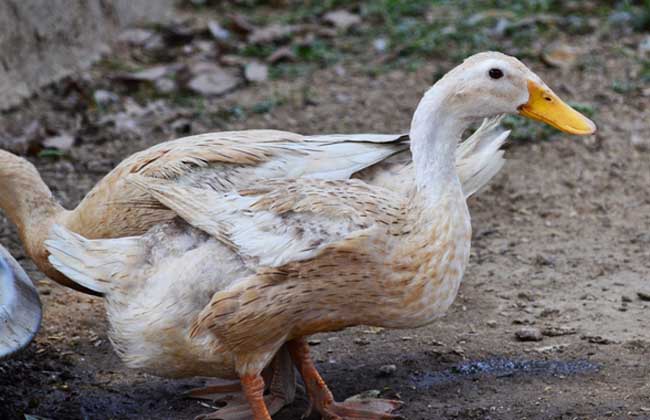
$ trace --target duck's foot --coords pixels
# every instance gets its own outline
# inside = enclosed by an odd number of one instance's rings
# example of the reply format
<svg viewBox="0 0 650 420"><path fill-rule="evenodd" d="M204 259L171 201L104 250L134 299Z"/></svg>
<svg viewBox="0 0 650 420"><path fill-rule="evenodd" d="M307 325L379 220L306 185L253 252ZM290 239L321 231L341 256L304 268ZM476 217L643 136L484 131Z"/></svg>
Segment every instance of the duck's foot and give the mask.
<svg viewBox="0 0 650 420"><path fill-rule="evenodd" d="M333 396L317 370L309 354L309 347L304 339L291 340L287 345L292 358L303 378L310 401L310 406L305 416L306 418L314 407L324 419L331 420L356 419L371 420L398 419L402 417L391 413L401 406L402 402L394 400L370 399L355 400L350 399L340 403L335 402Z"/></svg>
<svg viewBox="0 0 650 420"><path fill-rule="evenodd" d="M225 406L214 412L206 415L197 417L197 419L206 419L241 420L255 418L245 394L250 393L244 386L243 377L241 381L232 381L197 389L191 390L187 393L191 398L208 399L216 403L225 403ZM286 347L284 345L276 355L268 368L263 373L262 383L268 383L268 394L262 398L271 416L275 414L285 406L292 403L295 397L296 387L296 380L294 366Z"/></svg>
<svg viewBox="0 0 650 420"><path fill-rule="evenodd" d="M255 417L256 413L252 409L246 397L242 394L237 395L224 398L221 402L225 401L227 405L211 413L197 416L194 420L235 420L266 419L266 417ZM274 414L287 405L287 401L282 397L270 394L262 398L270 416Z"/></svg>
<svg viewBox="0 0 650 420"><path fill-rule="evenodd" d="M392 413L402 405L401 401L381 399L368 399L366 400L347 400L341 403L333 402L319 408L323 418L332 420L345 419L380 420L399 419L403 417Z"/></svg>
<svg viewBox="0 0 650 420"><path fill-rule="evenodd" d="M204 387L191 389L182 395L188 398L209 400L214 402L226 399L230 396L241 394L241 385L239 381L224 381L221 383L212 383L211 385Z"/></svg>

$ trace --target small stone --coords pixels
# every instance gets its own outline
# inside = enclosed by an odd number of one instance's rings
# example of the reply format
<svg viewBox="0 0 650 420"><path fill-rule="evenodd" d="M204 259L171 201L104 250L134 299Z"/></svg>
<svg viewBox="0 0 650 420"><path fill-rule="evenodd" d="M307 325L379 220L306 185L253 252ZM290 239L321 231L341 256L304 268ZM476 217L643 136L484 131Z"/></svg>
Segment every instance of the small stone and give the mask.
<svg viewBox="0 0 650 420"><path fill-rule="evenodd" d="M520 299L525 300L531 302L535 300L534 296L530 293L523 291L521 292L519 292L517 296Z"/></svg>
<svg viewBox="0 0 650 420"><path fill-rule="evenodd" d="M495 320L488 320L487 322L486 320L486 325L491 328L495 328L497 325L497 321Z"/></svg>
<svg viewBox="0 0 650 420"><path fill-rule="evenodd" d="M207 25L209 31L213 38L219 41L227 41L231 36L229 31L221 26L220 23L214 20L209 20Z"/></svg>
<svg viewBox="0 0 650 420"><path fill-rule="evenodd" d="M541 331L542 335L550 337L555 337L576 334L577 330L575 328L565 327L547 326Z"/></svg>
<svg viewBox="0 0 650 420"><path fill-rule="evenodd" d="M522 328L515 333L515 337L520 341L528 342L529 341L541 341L543 338L541 331L537 328L529 327L525 327L527 328Z"/></svg>
<svg viewBox="0 0 650 420"><path fill-rule="evenodd" d="M256 61L252 61L245 66L244 74L246 79L250 82L265 82L268 78L268 66Z"/></svg>
<svg viewBox="0 0 650 420"><path fill-rule="evenodd" d="M372 43L373 47L377 52L382 53L386 52L388 48L388 40L385 38L375 38Z"/></svg>
<svg viewBox="0 0 650 420"><path fill-rule="evenodd" d="M650 301L650 292L642 291L637 291L637 295L640 300L645 301Z"/></svg>
<svg viewBox="0 0 650 420"><path fill-rule="evenodd" d="M222 95L232 90L238 86L240 82L240 79L231 73L217 66L207 65L196 69L196 75L189 82L187 86L189 89L197 93L205 96Z"/></svg>
<svg viewBox="0 0 650 420"><path fill-rule="evenodd" d="M368 390L350 397L345 400L345 402L363 402L364 400L371 399L375 399L379 397L382 391L378 390Z"/></svg>
<svg viewBox="0 0 650 420"><path fill-rule="evenodd" d="M169 67L164 65L158 65L160 66L155 66L139 71L125 74L120 76L119 78L126 81L143 82L152 82L163 77L168 73Z"/></svg>
<svg viewBox="0 0 650 420"><path fill-rule="evenodd" d="M552 317L559 315L560 311L558 309L550 308L545 308L540 312L539 317L543 318L547 318Z"/></svg>
<svg viewBox="0 0 650 420"><path fill-rule="evenodd" d="M379 375L382 376L389 376L393 375L396 371L397 370L397 366L393 364L387 364L389 365L384 365L379 368Z"/></svg>
<svg viewBox="0 0 650 420"><path fill-rule="evenodd" d="M370 344L370 341L364 338L357 338L353 340L354 344L360 345L363 346Z"/></svg>
<svg viewBox="0 0 650 420"><path fill-rule="evenodd" d="M571 67L575 64L578 54L578 52L576 48L563 43L553 43L543 50L541 57L544 62L550 66L562 68L566 69Z"/></svg>
<svg viewBox="0 0 650 420"><path fill-rule="evenodd" d="M630 142L634 148L642 152L650 150L650 142L646 137L646 136L639 134L641 133L633 132L630 136Z"/></svg>
<svg viewBox="0 0 650 420"><path fill-rule="evenodd" d="M617 343L613 340L600 336L588 336L587 335L580 337L585 340L586 340L590 343L604 345L612 344Z"/></svg>
<svg viewBox="0 0 650 420"><path fill-rule="evenodd" d="M384 331L384 329L383 327L379 327L371 326L361 332L368 334L378 334Z"/></svg>
<svg viewBox="0 0 650 420"><path fill-rule="evenodd" d="M171 79L167 78L160 78L154 82L154 86L157 92L163 94L169 94L175 92L177 89L177 85L175 81Z"/></svg>
<svg viewBox="0 0 650 420"><path fill-rule="evenodd" d="M628 297L630 296L623 295L622 297L621 295L621 301L624 303L628 303L632 302L632 298Z"/></svg>
<svg viewBox="0 0 650 420"><path fill-rule="evenodd" d="M312 346L316 346L321 344L321 340L319 339L309 339L308 342L309 345Z"/></svg>
<svg viewBox="0 0 650 420"><path fill-rule="evenodd" d="M287 39L296 31L297 27L290 25L272 24L262 28L255 28L253 32L248 37L248 42L255 44L262 44L276 42Z"/></svg>
<svg viewBox="0 0 650 420"><path fill-rule="evenodd" d="M171 124L171 128L173 129L175 133L180 134L189 134L191 131L191 121L187 119L183 118L181 118L176 120Z"/></svg>
<svg viewBox="0 0 650 420"><path fill-rule="evenodd" d="M73 146L75 142L75 138L69 134L65 133L60 134L60 135L47 138L43 140L42 145L46 148L56 149L61 151L65 151L70 150Z"/></svg>
<svg viewBox="0 0 650 420"><path fill-rule="evenodd" d="M106 106L119 101L119 96L111 91L104 90L96 90L93 94L93 98L97 106Z"/></svg>

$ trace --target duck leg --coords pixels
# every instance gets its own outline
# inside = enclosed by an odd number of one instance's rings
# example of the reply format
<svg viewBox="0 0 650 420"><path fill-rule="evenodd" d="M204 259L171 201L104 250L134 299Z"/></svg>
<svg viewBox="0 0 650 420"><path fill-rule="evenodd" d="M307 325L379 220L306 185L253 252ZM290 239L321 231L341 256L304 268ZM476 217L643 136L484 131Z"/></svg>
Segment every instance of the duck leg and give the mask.
<svg viewBox="0 0 650 420"><path fill-rule="evenodd" d="M286 406L294 401L296 389L296 382L294 366L286 347L284 345L278 352L269 366L261 374L262 382L268 384L268 394L262 398L271 416ZM190 390L190 396L194 398L205 398L217 402L226 402L226 406L212 413L197 417L203 420L213 419L234 420L247 420L255 417L242 379L242 380Z"/></svg>
<svg viewBox="0 0 650 420"><path fill-rule="evenodd" d="M320 412L324 419L333 420L351 419L380 420L397 419L401 416L390 414L401 405L401 401L380 399L370 399L359 401L345 401L341 403L335 402L332 394L317 370L309 354L309 347L305 339L298 339L288 342L289 353L302 376L310 399L310 406L306 415L307 417L313 408Z"/></svg>

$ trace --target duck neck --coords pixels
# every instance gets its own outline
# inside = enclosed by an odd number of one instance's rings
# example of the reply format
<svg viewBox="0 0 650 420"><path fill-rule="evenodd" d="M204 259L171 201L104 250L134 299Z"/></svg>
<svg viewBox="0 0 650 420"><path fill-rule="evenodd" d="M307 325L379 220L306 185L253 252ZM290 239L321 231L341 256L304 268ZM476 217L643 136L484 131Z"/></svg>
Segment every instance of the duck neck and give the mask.
<svg viewBox="0 0 650 420"><path fill-rule="evenodd" d="M0 206L10 221L16 225L21 240L28 253L32 258L39 253L43 242L49 231L50 226L56 221L62 220L67 211L58 204L34 167L28 162L16 156L16 162L5 164L0 163L4 167L0 168Z"/></svg>
<svg viewBox="0 0 650 420"><path fill-rule="evenodd" d="M462 188L456 172L455 157L456 148L463 132L470 122L465 119L456 117L447 105L448 94L440 81L426 93L420 102L414 114L410 131L411 149L415 170L415 181L417 193L425 196L430 203L436 203L448 191Z"/></svg>

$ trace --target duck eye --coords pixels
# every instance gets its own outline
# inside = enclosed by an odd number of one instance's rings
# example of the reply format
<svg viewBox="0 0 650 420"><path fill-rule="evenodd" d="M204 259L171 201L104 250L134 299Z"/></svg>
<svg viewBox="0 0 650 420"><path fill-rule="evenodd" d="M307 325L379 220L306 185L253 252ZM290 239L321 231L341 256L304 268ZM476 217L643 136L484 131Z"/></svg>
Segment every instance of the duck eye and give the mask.
<svg viewBox="0 0 650 420"><path fill-rule="evenodd" d="M502 77L504 75L502 70L497 68L493 68L489 70L489 76L493 79L498 79Z"/></svg>

